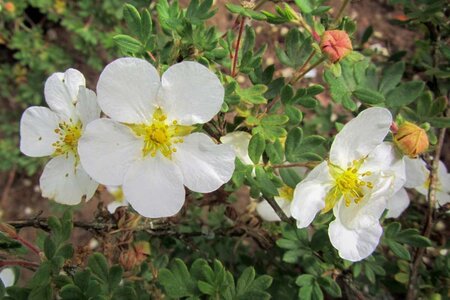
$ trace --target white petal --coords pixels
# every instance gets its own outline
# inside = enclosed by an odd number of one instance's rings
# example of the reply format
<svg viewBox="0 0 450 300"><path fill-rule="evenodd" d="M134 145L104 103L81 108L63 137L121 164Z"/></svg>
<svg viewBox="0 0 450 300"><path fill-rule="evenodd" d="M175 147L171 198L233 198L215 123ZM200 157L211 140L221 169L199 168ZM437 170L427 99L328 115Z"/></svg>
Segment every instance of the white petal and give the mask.
<svg viewBox="0 0 450 300"><path fill-rule="evenodd" d="M378 220L381 216L387 207L387 198L383 196L375 197L371 197L371 194L367 194L358 204L351 202L349 206L345 206L345 201L341 200L333 209L333 212L336 218L345 226L350 229L357 229L365 226L365 224L371 220Z"/></svg>
<svg viewBox="0 0 450 300"><path fill-rule="evenodd" d="M123 189L125 197L133 208L140 214L146 217L153 218L168 217L174 215L180 210L184 203L185 199L185 190L183 186L183 178L181 172L174 163L158 154L156 157L147 156L145 159L136 161L133 163L127 172L124 179Z"/></svg>
<svg viewBox="0 0 450 300"><path fill-rule="evenodd" d="M0 271L0 279L5 287L6 288L14 285L15 281L15 274L13 269L9 268L5 268Z"/></svg>
<svg viewBox="0 0 450 300"><path fill-rule="evenodd" d="M161 104L164 110L168 115L168 120L176 120L181 124L188 125L208 122L213 116L219 112L224 99L224 89L219 79L214 73L204 66L199 63L190 61L184 61L168 68L166 72L162 75L162 87L160 92Z"/></svg>
<svg viewBox="0 0 450 300"><path fill-rule="evenodd" d="M355 262L364 259L373 253L378 244L383 231L377 219L368 220L366 227L351 230L347 228L337 220L330 223L328 233L332 244L339 252L339 256L344 259Z"/></svg>
<svg viewBox="0 0 450 300"><path fill-rule="evenodd" d="M28 156L37 157L47 156L54 153L55 149L52 144L57 141L59 136L54 130L58 128L59 123L59 119L57 115L49 109L45 107L29 107L23 114L20 123L20 148L21 152Z"/></svg>
<svg viewBox="0 0 450 300"><path fill-rule="evenodd" d="M84 87L79 87L78 101L76 105L76 110L80 120L85 127L89 122L90 122L96 119L100 118L101 110L97 103L97 98L95 93L91 90Z"/></svg>
<svg viewBox="0 0 450 300"><path fill-rule="evenodd" d="M406 174L406 178L405 187L410 188L418 187L422 185L428 180L429 172L426 167L426 163L420 158L412 159L404 155L405 168Z"/></svg>
<svg viewBox="0 0 450 300"><path fill-rule="evenodd" d="M405 189L401 188L397 193L395 193L393 197L389 198L387 202L387 206L388 212L386 216L388 218L398 218L409 205L410 201L408 194Z"/></svg>
<svg viewBox="0 0 450 300"><path fill-rule="evenodd" d="M107 210L108 210L110 214L114 214L117 208L125 206L128 206L128 202L125 200L121 201L114 201L108 204L107 206Z"/></svg>
<svg viewBox="0 0 450 300"><path fill-rule="evenodd" d="M393 144L384 142L377 146L368 156L359 170L360 174L368 171L372 172L372 176L366 177L363 180L371 181L374 186L372 193L377 197L384 195L390 197L402 187L406 181L405 166L404 161L397 153Z"/></svg>
<svg viewBox="0 0 450 300"><path fill-rule="evenodd" d="M231 146L222 144L218 145L213 142L210 137L202 133L194 133L185 137L183 143L177 144L177 152L174 153L174 162L178 165L182 172L184 185L193 191L205 193L211 192L217 189L222 185L230 180L234 170L235 155Z"/></svg>
<svg viewBox="0 0 450 300"><path fill-rule="evenodd" d="M142 59L126 57L128 58L120 58L107 65L101 74L97 86L98 103L103 112L116 121L128 123L143 123L151 119L156 104L156 100L160 84L160 79L157 70L149 63Z"/></svg>
<svg viewBox="0 0 450 300"><path fill-rule="evenodd" d="M85 80L83 75L77 70L73 69L69 69L64 73L54 73L46 81L44 89L45 98L47 103L52 110L62 115L67 119L72 117L74 112L74 105L77 99L79 86L85 86Z"/></svg>
<svg viewBox="0 0 450 300"><path fill-rule="evenodd" d="M250 140L252 136L248 133L243 131L235 131L237 132L232 132L220 138L220 141L225 144L231 145L235 151L236 155L244 164L249 165L254 165L248 154L248 148Z"/></svg>
<svg viewBox="0 0 450 300"><path fill-rule="evenodd" d="M79 71L75 69L69 68L71 69L66 70L64 74L64 82L66 86L69 93L70 97L72 100L77 99L80 85L81 86L85 87L86 83L85 84L85 79L82 73Z"/></svg>
<svg viewBox="0 0 450 300"><path fill-rule="evenodd" d="M330 150L330 161L344 168L354 160L359 160L367 155L377 146L381 143L389 131L392 120L392 115L386 108L373 107L363 111L355 118L348 122L336 136Z"/></svg>
<svg viewBox="0 0 450 300"><path fill-rule="evenodd" d="M52 199L59 203L70 205L75 205L81 202L83 196L86 196L86 200L89 200L93 195L98 185L94 180L89 177L79 164L76 168L76 158L70 153L68 156L62 155L56 157L49 161L45 167L40 179L40 185L42 192L42 196Z"/></svg>
<svg viewBox="0 0 450 300"><path fill-rule="evenodd" d="M448 174L447 169L443 161L439 161L438 168L438 177L440 182L443 183L445 182L443 182L448 176Z"/></svg>
<svg viewBox="0 0 450 300"><path fill-rule="evenodd" d="M79 141L78 148L82 165L90 176L100 183L107 185L122 185L125 173L133 161L142 157L143 140L137 138L128 127L112 120L103 118L89 123L83 135Z"/></svg>
<svg viewBox="0 0 450 300"><path fill-rule="evenodd" d="M448 203L450 202L450 195L448 191L437 191L436 193L437 205L435 206L443 206Z"/></svg>
<svg viewBox="0 0 450 300"><path fill-rule="evenodd" d="M302 228L307 227L313 220L318 212L322 210L325 206L325 197L332 185L332 181L330 177L327 162L323 162L315 167L311 173L309 173L307 177L296 186L292 203L290 208L292 216L297 220L297 227Z"/></svg>
<svg viewBox="0 0 450 300"><path fill-rule="evenodd" d="M275 211L268 202L267 200L263 200L257 204L256 209L257 213L261 216L262 219L269 222L280 221L280 219L278 215L277 215ZM290 212L290 202L285 200L278 197L279 198L275 199L276 202L287 216L290 217L291 213Z"/></svg>

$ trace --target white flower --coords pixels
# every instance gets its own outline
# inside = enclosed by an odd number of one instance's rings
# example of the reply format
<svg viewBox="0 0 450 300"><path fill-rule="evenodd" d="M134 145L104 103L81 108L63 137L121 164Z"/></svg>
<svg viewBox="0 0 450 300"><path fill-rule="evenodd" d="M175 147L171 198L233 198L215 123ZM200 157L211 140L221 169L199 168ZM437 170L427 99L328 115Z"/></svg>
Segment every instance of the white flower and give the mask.
<svg viewBox="0 0 450 300"><path fill-rule="evenodd" d="M12 268L5 268L0 271L0 279L2 282L5 288L9 287L14 285L15 281L15 274Z"/></svg>
<svg viewBox="0 0 450 300"><path fill-rule="evenodd" d="M436 181L437 179L436 198L437 201L436 206L442 206L450 202L450 176L445 165L441 160L439 162ZM423 181L421 185L416 186L416 190L421 194L427 196L430 183L429 180L429 172L427 169L426 173L427 175L425 181Z"/></svg>
<svg viewBox="0 0 450 300"><path fill-rule="evenodd" d="M392 197L388 199L387 203L387 207L388 211L386 217L389 218L396 218L400 216L403 212L410 205L410 200L407 192L405 188L414 188L424 184L428 177L428 171L426 167L426 163L422 159L418 158L409 158L408 156L404 156L403 158L405 165L406 181L403 188L397 191Z"/></svg>
<svg viewBox="0 0 450 300"><path fill-rule="evenodd" d="M387 200L404 185L405 173L403 160L397 159L393 145L382 142L388 133L392 120L391 113L385 108L369 108L362 112L355 118L346 124L336 137L331 147L329 160L320 164L311 171L305 179L298 184L294 192L294 199L291 205L292 216L297 220L297 226L301 228L308 226L319 211L326 212L332 209L336 219L329 225L329 233L330 241L337 250L342 258L352 261L359 261L370 255L375 249L382 234L382 229L379 220L387 205Z"/></svg>
<svg viewBox="0 0 450 300"><path fill-rule="evenodd" d="M232 146L235 152L237 157L241 160L241 162L247 165L254 165L253 161L249 158L248 149L249 143L251 139L251 134L243 131L237 131L226 134L219 139L223 144L227 144Z"/></svg>
<svg viewBox="0 0 450 300"><path fill-rule="evenodd" d="M136 211L146 217L165 217L175 215L181 208L185 199L185 186L196 192L212 192L230 179L234 169L234 152L230 145L216 145L209 136L202 133L191 133L194 124L207 122L220 110L224 96L224 89L216 75L207 68L196 62L182 62L169 67L161 79L153 66L144 60L135 58L120 58L109 64L102 72L97 87L99 105L111 119L103 118L90 123L80 141L79 148L82 165L94 179L105 185L122 185L125 197Z"/></svg>
<svg viewBox="0 0 450 300"><path fill-rule="evenodd" d="M294 189L286 185L278 189L279 196L274 197L275 201L278 205L283 211L287 217L291 217L290 207L293 197ZM270 222L281 221L279 217L271 206L266 199L257 204L256 210L263 220Z"/></svg>
<svg viewBox="0 0 450 300"><path fill-rule="evenodd" d="M52 158L45 167L40 179L40 185L43 197L47 197L63 204L74 205L80 203L84 195L88 201L93 195L99 185L88 176L80 164L77 148L78 142L84 131L87 124L100 116L100 110L97 104L95 93L85 87L85 80L82 74L74 69L69 69L64 73L55 73L46 80L44 92L46 101L50 109L45 107L30 107L23 113L20 124L20 150L26 155L33 157L51 156Z"/></svg>
<svg viewBox="0 0 450 300"><path fill-rule="evenodd" d="M108 186L106 187L109 193L113 196L115 200L107 205L107 210L113 215L117 208L125 206L128 206L128 202L124 196L122 187L118 186Z"/></svg>

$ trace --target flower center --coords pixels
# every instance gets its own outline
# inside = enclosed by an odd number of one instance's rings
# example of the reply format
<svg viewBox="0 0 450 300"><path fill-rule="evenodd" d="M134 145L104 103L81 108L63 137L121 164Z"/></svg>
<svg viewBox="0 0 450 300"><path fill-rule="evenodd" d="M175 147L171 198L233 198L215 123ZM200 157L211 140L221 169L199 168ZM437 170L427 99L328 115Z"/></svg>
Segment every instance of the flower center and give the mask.
<svg viewBox="0 0 450 300"><path fill-rule="evenodd" d="M55 148L54 155L60 155L67 154L71 151L77 157L77 150L78 140L80 139L82 132L82 125L80 121L74 124L70 122L71 123L65 122L60 123L58 128L54 130L59 136L59 140L52 144Z"/></svg>
<svg viewBox="0 0 450 300"><path fill-rule="evenodd" d="M359 173L358 171L364 159L356 161L353 161L352 165L346 169L340 167L329 162L330 173L333 178L335 183L326 196L325 201L326 205L322 212L325 213L332 209L339 200L343 197L347 207L351 205L352 200L356 205L362 200L367 189L373 189L373 182L362 180L363 177L372 175L370 171L362 173Z"/></svg>
<svg viewBox="0 0 450 300"><path fill-rule="evenodd" d="M294 189L286 185L284 185L284 186L278 189L279 197L290 202L293 200Z"/></svg>
<svg viewBox="0 0 450 300"><path fill-rule="evenodd" d="M137 124L129 125L136 135L144 140L144 146L142 150L144 157L150 154L154 158L158 151L166 157L171 159L172 153L176 152L175 144L184 142L182 137L188 135L195 128L192 126L186 126L178 125L176 120L169 124L167 122L167 117L159 107L154 113L150 124Z"/></svg>

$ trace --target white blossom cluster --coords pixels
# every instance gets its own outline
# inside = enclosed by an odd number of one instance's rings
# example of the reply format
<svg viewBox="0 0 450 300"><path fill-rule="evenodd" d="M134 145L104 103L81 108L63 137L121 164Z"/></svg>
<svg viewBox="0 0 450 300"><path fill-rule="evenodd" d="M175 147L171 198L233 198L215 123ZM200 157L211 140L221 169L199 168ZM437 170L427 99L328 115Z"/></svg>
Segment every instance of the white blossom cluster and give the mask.
<svg viewBox="0 0 450 300"><path fill-rule="evenodd" d="M392 116L388 109L372 107L363 111L355 118L348 122L336 136L331 147L329 158L314 168L293 190L286 187L279 189L279 196L274 199L287 215L296 219L298 228L308 227L319 213L325 213L332 210L335 218L330 224L328 232L331 243L338 250L341 257L350 261L360 261L373 253L379 243L383 230L379 220L387 209L387 217L397 218L408 206L410 201L405 188L414 188L420 193L426 195L429 187L429 172L424 161L420 158L412 159L401 155L392 143L384 141L390 130ZM248 144L251 136L245 133L234 132L222 138L222 142L230 144L234 147L238 157L244 164L253 164L248 157ZM438 206L450 202L450 174L448 174L444 164L440 162L438 171L437 194ZM265 221L276 221L280 220L270 205L265 200L257 204L257 211Z"/></svg>
<svg viewBox="0 0 450 300"><path fill-rule="evenodd" d="M45 99L49 107L30 107L23 114L20 126L20 149L24 154L34 157L50 156L51 160L47 164L40 179L42 195L64 204L74 205L80 203L84 196L87 201L93 196L99 184L122 187L124 198L141 215L154 218L172 216L180 210L185 200L185 186L195 192L212 192L231 179L234 168L235 154L230 145L217 144L207 135L198 131L195 125L208 122L219 112L224 100L224 89L218 77L206 67L196 62L185 61L169 67L161 77L153 66L145 60L134 58L120 58L107 65L101 74L97 86L97 94L86 88L85 78L78 70L70 69L63 73L54 73L45 83ZM107 116L101 118L101 111Z"/></svg>

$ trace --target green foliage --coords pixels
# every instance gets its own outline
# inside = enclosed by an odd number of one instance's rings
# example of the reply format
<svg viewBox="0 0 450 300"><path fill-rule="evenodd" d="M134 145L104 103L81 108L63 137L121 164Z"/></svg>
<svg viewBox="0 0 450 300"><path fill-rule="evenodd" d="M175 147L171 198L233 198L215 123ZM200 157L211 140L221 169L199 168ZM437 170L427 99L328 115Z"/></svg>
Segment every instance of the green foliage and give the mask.
<svg viewBox="0 0 450 300"><path fill-rule="evenodd" d="M269 288L272 283L272 279L269 275L256 276L254 268L250 267L246 268L238 278L236 284L232 274L224 268L220 261L215 259L211 267L205 259L198 259L193 262L189 270L183 261L179 259L175 259L169 269L160 269L159 281L167 295L172 298L180 298L184 297L195 298L206 296L210 298L231 299L270 299L270 295L265 290Z"/></svg>

